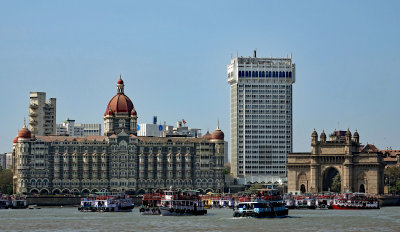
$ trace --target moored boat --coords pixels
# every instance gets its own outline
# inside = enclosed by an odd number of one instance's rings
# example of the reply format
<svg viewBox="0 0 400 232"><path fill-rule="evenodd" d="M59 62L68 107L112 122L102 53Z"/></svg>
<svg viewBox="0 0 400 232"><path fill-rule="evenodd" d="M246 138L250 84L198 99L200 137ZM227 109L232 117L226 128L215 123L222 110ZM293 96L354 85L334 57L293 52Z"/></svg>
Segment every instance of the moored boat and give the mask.
<svg viewBox="0 0 400 232"><path fill-rule="evenodd" d="M8 198L3 196L3 197L0 198L0 209L6 209L10 208L10 202Z"/></svg>
<svg viewBox="0 0 400 232"><path fill-rule="evenodd" d="M282 217L286 217L289 211L286 207L285 201L282 198L277 190L273 189L260 189L256 195L248 196L241 198L233 214L234 217L248 217L265 218Z"/></svg>
<svg viewBox="0 0 400 232"><path fill-rule="evenodd" d="M334 202L333 200L332 208L336 210L351 210L370 209L378 209L380 208L378 199L374 196L370 196L363 193L345 193L345 194L335 197Z"/></svg>
<svg viewBox="0 0 400 232"><path fill-rule="evenodd" d="M130 197L124 194L119 193L115 194L105 193L100 193L96 196L91 196L87 198L83 198L81 201L81 204L78 210L84 212L131 212L134 206Z"/></svg>
<svg viewBox="0 0 400 232"><path fill-rule="evenodd" d="M163 197L161 201L161 205L160 210L162 216L184 216L203 215L207 214L207 210L204 207L204 202L200 200L199 192L193 190L181 191L183 192L177 191L169 190L164 192Z"/></svg>
<svg viewBox="0 0 400 232"><path fill-rule="evenodd" d="M142 201L142 205L139 210L142 215L160 215L161 213L160 207L161 205L161 200L163 197L163 190L159 189L156 193L148 193L143 195Z"/></svg>
<svg viewBox="0 0 400 232"><path fill-rule="evenodd" d="M27 201L25 196L12 196L11 201L11 208L14 209L24 209L28 208L28 206Z"/></svg>

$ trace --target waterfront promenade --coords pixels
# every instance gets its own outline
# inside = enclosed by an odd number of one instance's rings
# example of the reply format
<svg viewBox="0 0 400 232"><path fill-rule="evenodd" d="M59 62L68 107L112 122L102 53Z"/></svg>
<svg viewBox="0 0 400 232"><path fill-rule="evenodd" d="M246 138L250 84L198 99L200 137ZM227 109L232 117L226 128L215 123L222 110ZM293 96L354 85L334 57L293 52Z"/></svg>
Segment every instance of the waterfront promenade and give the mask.
<svg viewBox="0 0 400 232"><path fill-rule="evenodd" d="M153 216L141 216L137 207L132 213L86 213L78 212L77 208L69 207L46 207L38 210L0 210L0 221L1 231L361 231L365 232L372 231L397 231L400 227L400 207L384 207L379 210L350 210L346 211L336 210L289 210L289 218L277 219L232 218L232 210L228 209L212 209L204 216L171 217Z"/></svg>

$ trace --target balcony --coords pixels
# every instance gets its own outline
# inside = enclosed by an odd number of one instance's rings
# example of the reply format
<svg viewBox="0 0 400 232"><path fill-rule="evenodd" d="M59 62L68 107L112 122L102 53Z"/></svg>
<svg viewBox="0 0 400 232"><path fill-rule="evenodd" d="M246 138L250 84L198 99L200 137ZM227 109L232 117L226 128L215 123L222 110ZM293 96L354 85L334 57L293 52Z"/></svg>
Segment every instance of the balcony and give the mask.
<svg viewBox="0 0 400 232"><path fill-rule="evenodd" d="M37 117L37 113L35 112L30 112L29 115L31 117Z"/></svg>
<svg viewBox="0 0 400 232"><path fill-rule="evenodd" d="M37 109L38 107L38 105L36 104L31 104L28 106L32 109Z"/></svg>
<svg viewBox="0 0 400 232"><path fill-rule="evenodd" d="M30 125L34 126L38 124L38 122L34 120L30 120L29 123Z"/></svg>

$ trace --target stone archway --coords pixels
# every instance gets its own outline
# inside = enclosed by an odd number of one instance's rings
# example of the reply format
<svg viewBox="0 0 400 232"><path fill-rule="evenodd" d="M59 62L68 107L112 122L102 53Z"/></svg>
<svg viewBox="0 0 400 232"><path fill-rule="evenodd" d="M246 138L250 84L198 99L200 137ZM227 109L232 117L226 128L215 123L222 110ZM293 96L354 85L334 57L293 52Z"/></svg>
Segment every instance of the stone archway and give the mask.
<svg viewBox="0 0 400 232"><path fill-rule="evenodd" d="M322 190L324 191L337 192L341 192L341 178L340 173L336 168L332 167L328 167L324 172L323 174L323 178L322 183L323 181L322 188L323 186Z"/></svg>

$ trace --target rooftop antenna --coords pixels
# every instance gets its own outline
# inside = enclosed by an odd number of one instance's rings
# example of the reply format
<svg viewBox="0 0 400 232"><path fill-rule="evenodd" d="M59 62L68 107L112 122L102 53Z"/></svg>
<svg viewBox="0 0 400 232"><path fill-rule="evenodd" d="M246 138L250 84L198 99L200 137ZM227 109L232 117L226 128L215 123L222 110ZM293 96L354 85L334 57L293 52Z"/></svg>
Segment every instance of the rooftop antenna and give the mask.
<svg viewBox="0 0 400 232"><path fill-rule="evenodd" d="M257 49L255 49L254 52L254 58L258 57L256 55Z"/></svg>

